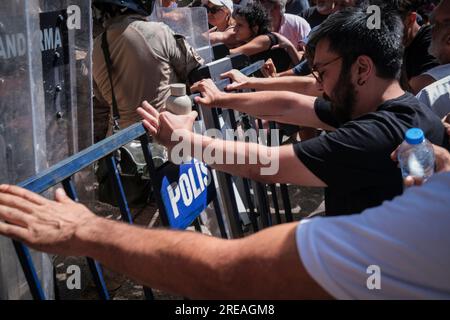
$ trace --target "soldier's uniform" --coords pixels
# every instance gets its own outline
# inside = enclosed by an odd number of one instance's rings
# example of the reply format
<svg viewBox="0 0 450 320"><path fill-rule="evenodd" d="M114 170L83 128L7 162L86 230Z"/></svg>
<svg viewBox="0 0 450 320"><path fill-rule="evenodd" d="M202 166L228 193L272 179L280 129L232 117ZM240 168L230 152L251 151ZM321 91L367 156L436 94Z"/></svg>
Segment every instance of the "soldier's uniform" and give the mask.
<svg viewBox="0 0 450 320"><path fill-rule="evenodd" d="M203 63L201 58L182 36L176 35L164 24L156 22L149 22L142 16L138 14L118 16L107 21L105 27L107 31L107 37L113 68L113 83L120 116L119 126L123 129L141 120L136 110L145 99L152 105L158 109L163 106L165 101L170 94L169 83L185 82L189 73ZM95 83L96 95L99 101L106 101L109 109L112 104L111 87L104 55L102 48L102 36L100 35L94 40L93 59L93 76ZM106 110L98 103L95 108L96 118Z"/></svg>

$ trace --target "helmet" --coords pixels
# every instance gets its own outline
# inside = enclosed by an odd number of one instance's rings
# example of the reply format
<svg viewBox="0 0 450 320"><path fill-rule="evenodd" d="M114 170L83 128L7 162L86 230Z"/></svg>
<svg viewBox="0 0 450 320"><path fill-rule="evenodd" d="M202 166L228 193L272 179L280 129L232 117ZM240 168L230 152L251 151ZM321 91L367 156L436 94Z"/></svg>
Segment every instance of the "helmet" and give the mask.
<svg viewBox="0 0 450 320"><path fill-rule="evenodd" d="M125 7L140 14L145 15L151 15L153 8L155 0L92 0L92 4L99 9L101 9L103 5L108 4L116 5L120 7Z"/></svg>

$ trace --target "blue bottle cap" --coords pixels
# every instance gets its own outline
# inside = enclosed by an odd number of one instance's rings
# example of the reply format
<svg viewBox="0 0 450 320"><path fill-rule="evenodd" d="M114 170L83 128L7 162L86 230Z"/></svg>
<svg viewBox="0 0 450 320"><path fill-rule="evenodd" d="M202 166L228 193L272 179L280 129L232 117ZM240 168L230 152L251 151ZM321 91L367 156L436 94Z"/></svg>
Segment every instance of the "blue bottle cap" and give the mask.
<svg viewBox="0 0 450 320"><path fill-rule="evenodd" d="M411 145L416 145L420 144L425 140L424 133L421 129L415 128L411 129L406 132L406 142Z"/></svg>

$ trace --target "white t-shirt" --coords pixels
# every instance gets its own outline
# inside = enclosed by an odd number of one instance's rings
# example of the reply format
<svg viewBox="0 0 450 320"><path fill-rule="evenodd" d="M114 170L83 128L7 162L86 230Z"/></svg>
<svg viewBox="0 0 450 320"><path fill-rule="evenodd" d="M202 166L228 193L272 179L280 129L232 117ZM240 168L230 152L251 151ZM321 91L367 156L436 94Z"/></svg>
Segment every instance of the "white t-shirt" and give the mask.
<svg viewBox="0 0 450 320"><path fill-rule="evenodd" d="M332 296L339 299L450 299L450 172L432 177L423 187L408 189L405 194L377 208L370 209L359 215L341 217L317 218L300 223L296 235L300 257L309 274ZM379 266L380 283L377 283L377 271L367 271L370 266ZM381 289L368 290L368 287L375 288L379 285Z"/></svg>
<svg viewBox="0 0 450 320"><path fill-rule="evenodd" d="M441 65L431 69L425 72L424 74L428 75L435 79L437 81L449 76L450 76L450 64L444 64L446 65Z"/></svg>
<svg viewBox="0 0 450 320"><path fill-rule="evenodd" d="M278 33L279 33L289 39L293 45L297 48L304 43L305 39L310 34L311 28L308 22L302 17L290 14L284 14L282 18L281 24Z"/></svg>
<svg viewBox="0 0 450 320"><path fill-rule="evenodd" d="M448 76L438 81L437 81L421 90L417 95L417 99L429 107L441 118L445 117L446 115L450 113L450 76Z"/></svg>

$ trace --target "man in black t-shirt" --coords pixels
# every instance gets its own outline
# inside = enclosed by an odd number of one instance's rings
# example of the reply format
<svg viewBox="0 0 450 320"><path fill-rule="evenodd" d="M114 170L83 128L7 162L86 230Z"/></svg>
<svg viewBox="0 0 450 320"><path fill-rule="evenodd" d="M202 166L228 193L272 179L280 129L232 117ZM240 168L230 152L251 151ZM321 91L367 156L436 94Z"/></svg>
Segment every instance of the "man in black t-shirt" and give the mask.
<svg viewBox="0 0 450 320"><path fill-rule="evenodd" d="M442 128L438 118L426 108L409 92L399 97L386 101L377 107L376 111L362 115L351 121L341 121L333 111L330 103L320 98L315 101L315 111L320 120L339 129L314 139L295 144L294 149L297 156L306 166L328 186L325 192L327 214L335 215L348 214L355 212L360 212L369 207L377 206L387 199L392 199L394 195L400 195L403 189L399 169L394 165L389 157L390 151L404 140L404 135L407 130L413 127L421 128L425 132L427 139L441 145L446 143Z"/></svg>
<svg viewBox="0 0 450 320"><path fill-rule="evenodd" d="M413 95L404 92L399 83L402 61L402 23L398 16L390 12L382 12L382 23L380 31L367 28L367 15L365 10L356 8L335 14L311 34L307 49L313 68L313 73L324 92L325 99L306 96L289 92L221 93L211 80L204 80L194 85L191 91L202 93L195 101L206 107L220 106L235 109L267 120L330 130L327 135L296 144L270 148L259 145L230 142L223 144L219 141L181 130L181 138L196 150L214 151L215 155L226 155L228 159L236 159L238 154L248 159L261 154L266 155L256 164L216 163L204 158L217 169L231 174L269 183L286 183L316 187L326 187L326 214L351 214L376 206L401 194L403 185L400 169L390 160L390 155L404 139L404 134L409 128L416 127L422 128L428 139L435 144L448 146L448 139L440 119L429 110L421 105ZM158 123L158 138L171 148L175 145L170 139L172 131L179 129L187 129L187 125L194 120L165 114L159 114L147 104L143 104L145 109L140 111L149 123ZM270 174L264 169L272 168L278 163L277 171Z"/></svg>

